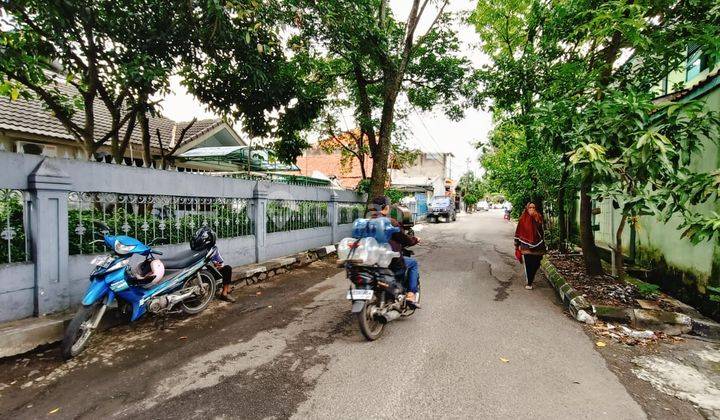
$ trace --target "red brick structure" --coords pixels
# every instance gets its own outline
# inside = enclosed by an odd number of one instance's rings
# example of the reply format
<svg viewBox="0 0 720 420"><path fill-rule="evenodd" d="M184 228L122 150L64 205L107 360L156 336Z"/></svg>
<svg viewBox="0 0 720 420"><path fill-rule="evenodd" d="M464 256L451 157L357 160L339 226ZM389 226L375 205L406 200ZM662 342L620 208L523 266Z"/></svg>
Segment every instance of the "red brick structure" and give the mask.
<svg viewBox="0 0 720 420"><path fill-rule="evenodd" d="M362 174L358 160L354 156L352 159L344 158L339 150L329 153L316 146L306 150L304 154L298 157L296 163L300 170L301 175L311 176L314 171L319 171L331 178L337 179L344 188L354 189L362 178ZM370 176L372 169L372 157L366 156L365 165L366 174Z"/></svg>

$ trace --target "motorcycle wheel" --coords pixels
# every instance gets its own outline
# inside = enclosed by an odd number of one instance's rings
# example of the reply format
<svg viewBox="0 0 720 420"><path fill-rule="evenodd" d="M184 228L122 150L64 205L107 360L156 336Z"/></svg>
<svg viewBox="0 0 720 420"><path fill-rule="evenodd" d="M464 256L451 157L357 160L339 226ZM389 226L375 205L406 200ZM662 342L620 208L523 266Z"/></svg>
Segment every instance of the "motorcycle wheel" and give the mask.
<svg viewBox="0 0 720 420"><path fill-rule="evenodd" d="M373 309L378 307L376 304L377 300L375 297L372 301L367 301L362 311L356 314L362 335L369 341L375 341L382 335L385 325L374 319L372 315Z"/></svg>
<svg viewBox="0 0 720 420"><path fill-rule="evenodd" d="M200 286L203 291L201 295L187 299L181 302L180 305L183 311L188 314L195 314L204 311L213 299L216 291L216 286L214 277L208 273L202 272L188 279L182 287L185 288L196 286Z"/></svg>
<svg viewBox="0 0 720 420"><path fill-rule="evenodd" d="M65 360L67 360L78 355L85 349L94 330L87 328L87 323L93 321L101 306L100 301L92 305L82 305L78 310L65 331L61 347L62 355Z"/></svg>

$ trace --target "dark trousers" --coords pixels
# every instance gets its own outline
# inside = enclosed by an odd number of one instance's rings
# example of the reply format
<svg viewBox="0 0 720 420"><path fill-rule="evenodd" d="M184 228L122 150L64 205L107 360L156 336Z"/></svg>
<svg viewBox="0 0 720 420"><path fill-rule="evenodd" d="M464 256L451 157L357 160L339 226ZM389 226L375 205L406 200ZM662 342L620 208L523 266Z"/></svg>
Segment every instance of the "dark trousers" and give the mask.
<svg viewBox="0 0 720 420"><path fill-rule="evenodd" d="M222 276L223 280L222 285L223 283L223 286L232 284L231 283L232 267L228 265L223 265L222 267L218 268L218 270Z"/></svg>
<svg viewBox="0 0 720 420"><path fill-rule="evenodd" d="M543 256L541 255L527 254L523 254L523 262L525 270L526 278L528 285L532 285L535 276L540 266L541 261Z"/></svg>

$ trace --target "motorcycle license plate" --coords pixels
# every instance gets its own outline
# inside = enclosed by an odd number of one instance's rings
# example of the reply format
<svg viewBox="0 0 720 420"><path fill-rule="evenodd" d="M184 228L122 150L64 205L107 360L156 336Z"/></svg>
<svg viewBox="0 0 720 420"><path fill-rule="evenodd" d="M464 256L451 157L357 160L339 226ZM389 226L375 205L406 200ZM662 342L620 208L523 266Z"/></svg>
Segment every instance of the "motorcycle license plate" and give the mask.
<svg viewBox="0 0 720 420"><path fill-rule="evenodd" d="M359 289L349 289L346 298L349 300L370 300L373 298L374 292L373 290Z"/></svg>

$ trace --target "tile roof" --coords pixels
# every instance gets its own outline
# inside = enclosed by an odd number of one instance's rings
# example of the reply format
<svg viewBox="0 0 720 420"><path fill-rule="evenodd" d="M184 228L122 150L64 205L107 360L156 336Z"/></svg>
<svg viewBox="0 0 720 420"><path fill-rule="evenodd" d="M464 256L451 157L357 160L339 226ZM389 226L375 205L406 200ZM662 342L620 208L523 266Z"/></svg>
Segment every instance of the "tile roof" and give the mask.
<svg viewBox="0 0 720 420"><path fill-rule="evenodd" d="M50 137L65 140L74 140L74 138L44 105L40 100L30 100L20 99L13 101L5 97L0 97L0 129L10 130L18 132ZM159 129L164 148L168 148L173 137L173 128L175 128L175 138L179 137L182 129L187 126L190 122L177 122L164 117L153 117L148 121L151 135L151 146L158 149L160 146L157 140L156 129ZM100 99L95 100L95 128L96 138L105 135L110 129L112 120L109 112ZM206 119L196 121L186 134L185 141L192 140L224 123L221 119ZM133 144L142 145L142 135L137 124L130 139ZM82 111L78 111L73 118L76 123L84 124L84 116ZM75 92L66 85L59 83L58 88L65 93L71 95Z"/></svg>
<svg viewBox="0 0 720 420"><path fill-rule="evenodd" d="M660 96L653 99L653 102L658 103L669 101L673 101L674 102L689 96L694 92L710 84L720 77L720 65L718 68L710 72L703 78L695 82L691 85L683 89Z"/></svg>

